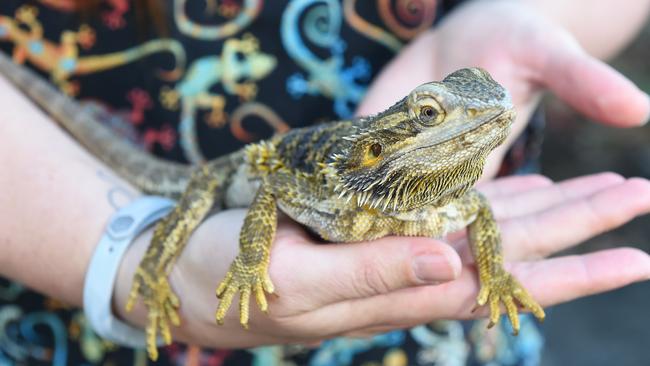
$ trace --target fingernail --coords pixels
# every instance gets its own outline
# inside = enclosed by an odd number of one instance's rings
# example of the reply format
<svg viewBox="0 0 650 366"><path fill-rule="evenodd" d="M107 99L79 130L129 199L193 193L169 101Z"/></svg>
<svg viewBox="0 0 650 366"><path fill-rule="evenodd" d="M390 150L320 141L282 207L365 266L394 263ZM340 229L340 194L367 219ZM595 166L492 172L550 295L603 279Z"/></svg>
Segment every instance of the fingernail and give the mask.
<svg viewBox="0 0 650 366"><path fill-rule="evenodd" d="M436 283L455 279L456 275L448 259L443 255L429 255L416 256L413 261L413 266L415 274L421 281L429 283Z"/></svg>

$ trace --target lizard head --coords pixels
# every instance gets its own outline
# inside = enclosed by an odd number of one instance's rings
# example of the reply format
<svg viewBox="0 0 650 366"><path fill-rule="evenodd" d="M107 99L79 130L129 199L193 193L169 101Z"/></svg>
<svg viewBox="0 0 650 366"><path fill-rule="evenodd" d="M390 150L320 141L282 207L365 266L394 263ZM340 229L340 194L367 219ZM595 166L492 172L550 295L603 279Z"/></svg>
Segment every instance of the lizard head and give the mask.
<svg viewBox="0 0 650 366"><path fill-rule="evenodd" d="M485 71L478 68L459 69L441 81L423 84L413 90L408 96L385 111L374 116L359 119L354 135L345 136L340 153L334 155L332 164L340 180L337 190L342 196L355 197L358 204L391 211L405 211L436 203L442 204L460 196L470 189L481 176L487 155L505 140L515 116L512 102L508 92Z"/></svg>

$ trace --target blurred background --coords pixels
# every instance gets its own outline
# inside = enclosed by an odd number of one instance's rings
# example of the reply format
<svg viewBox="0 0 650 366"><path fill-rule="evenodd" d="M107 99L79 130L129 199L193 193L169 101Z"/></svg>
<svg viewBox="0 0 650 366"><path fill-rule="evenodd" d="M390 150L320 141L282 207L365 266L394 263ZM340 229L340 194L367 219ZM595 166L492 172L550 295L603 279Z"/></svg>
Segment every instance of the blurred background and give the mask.
<svg viewBox="0 0 650 366"><path fill-rule="evenodd" d="M543 359L543 366L560 365L594 365L645 366L650 365L650 281L600 295L585 298L551 308L544 326L546 333L546 349ZM542 173L557 181L581 175L604 171L614 171L626 177L640 176L650 178L650 124L641 128L626 130L605 127L584 119L555 98L549 97L546 104L547 127L542 157ZM632 80L647 93L650 93L650 22L640 36L618 57L610 62L614 67ZM600 236L566 253L583 253L622 245L631 246L650 252L650 217L642 217L619 229Z"/></svg>

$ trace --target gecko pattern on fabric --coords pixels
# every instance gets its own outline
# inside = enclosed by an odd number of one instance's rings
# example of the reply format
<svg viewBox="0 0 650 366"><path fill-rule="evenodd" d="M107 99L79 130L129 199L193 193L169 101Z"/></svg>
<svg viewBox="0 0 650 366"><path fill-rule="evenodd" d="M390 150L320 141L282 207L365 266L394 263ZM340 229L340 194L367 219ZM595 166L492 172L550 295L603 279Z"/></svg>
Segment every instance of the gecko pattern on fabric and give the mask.
<svg viewBox="0 0 650 366"><path fill-rule="evenodd" d="M105 0L96 16L83 20L75 14L74 0L1 1L0 6L0 50L12 56L14 62L33 68L64 92L88 104L112 128L156 155L175 161L199 163L233 151L247 143L311 123L351 116L375 76L403 45L418 34L434 25L460 1L386 0L366 1L344 0L300 0L288 1L238 0L167 0L169 34L143 39L136 26L133 6L129 0ZM291 346L274 346L245 350L208 350L177 344L164 348L156 365L440 365L537 365L543 341L530 317L522 317L521 336L512 338L507 324L486 332L484 321L469 322L443 321L364 339L336 338L315 349ZM11 281L0 280L0 365L149 365L145 352L122 348L96 337L80 310L39 295ZM524 164L534 153L537 122L514 146L501 171L505 175L531 167Z"/></svg>

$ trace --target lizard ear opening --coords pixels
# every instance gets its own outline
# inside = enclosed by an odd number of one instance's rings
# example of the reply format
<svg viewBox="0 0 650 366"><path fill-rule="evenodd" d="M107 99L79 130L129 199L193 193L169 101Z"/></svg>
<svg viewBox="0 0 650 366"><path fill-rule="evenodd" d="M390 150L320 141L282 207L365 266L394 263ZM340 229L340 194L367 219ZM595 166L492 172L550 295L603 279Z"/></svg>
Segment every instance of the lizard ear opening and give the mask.
<svg viewBox="0 0 650 366"><path fill-rule="evenodd" d="M365 191L374 181L375 183L379 175L376 170L381 170L382 164L386 159L387 147L382 143L373 138L367 138L367 136L363 136L353 141L342 153L334 155L332 166L336 171L344 187L349 190L358 192Z"/></svg>
<svg viewBox="0 0 650 366"><path fill-rule="evenodd" d="M342 162L341 166L344 170L344 172L349 173L357 171L361 169L373 167L382 160L382 154L384 149L381 143L374 141L366 141L362 142L360 141L349 148L346 154L345 162Z"/></svg>
<svg viewBox="0 0 650 366"><path fill-rule="evenodd" d="M370 147L369 149L371 153L374 157L378 157L381 155L382 151L382 145L378 143L373 143Z"/></svg>

